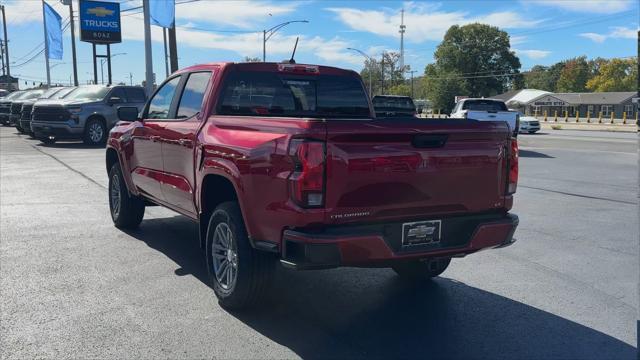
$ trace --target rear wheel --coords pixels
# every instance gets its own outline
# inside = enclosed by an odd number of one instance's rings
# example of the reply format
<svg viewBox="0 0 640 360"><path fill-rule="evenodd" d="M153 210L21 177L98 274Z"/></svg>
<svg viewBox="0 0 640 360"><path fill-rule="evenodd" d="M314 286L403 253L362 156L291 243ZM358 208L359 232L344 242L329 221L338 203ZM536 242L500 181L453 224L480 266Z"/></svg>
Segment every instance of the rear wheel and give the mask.
<svg viewBox="0 0 640 360"><path fill-rule="evenodd" d="M392 268L400 277L415 280L422 280L437 277L445 271L451 262L451 258L439 258L437 259L431 259L422 261L418 260L414 260L400 263L392 266Z"/></svg>
<svg viewBox="0 0 640 360"><path fill-rule="evenodd" d="M208 274L212 286L221 306L230 309L241 309L252 305L262 296L271 283L275 267L275 259L268 254L257 251L250 244L238 203L234 202L226 202L219 205L210 217L206 237L206 254Z"/></svg>
<svg viewBox="0 0 640 360"><path fill-rule="evenodd" d="M131 196L127 190L119 163L116 162L112 167L109 173L109 206L112 219L116 227L124 229L129 229L136 228L141 222L143 218L145 210L145 202L140 198Z"/></svg>
<svg viewBox="0 0 640 360"><path fill-rule="evenodd" d="M104 122L99 119L94 118L88 120L85 127L84 142L88 145L92 145L96 146L101 145L105 143L108 135L106 127Z"/></svg>
<svg viewBox="0 0 640 360"><path fill-rule="evenodd" d="M19 125L15 125L15 127L18 131L20 134L24 134L26 133L24 129L20 126Z"/></svg>

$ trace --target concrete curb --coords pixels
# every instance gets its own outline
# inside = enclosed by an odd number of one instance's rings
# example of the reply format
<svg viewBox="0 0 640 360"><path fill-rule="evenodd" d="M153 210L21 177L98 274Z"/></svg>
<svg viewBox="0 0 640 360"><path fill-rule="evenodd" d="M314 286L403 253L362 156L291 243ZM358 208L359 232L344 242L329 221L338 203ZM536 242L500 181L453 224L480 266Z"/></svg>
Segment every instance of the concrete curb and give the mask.
<svg viewBox="0 0 640 360"><path fill-rule="evenodd" d="M560 129L571 130L596 131L621 132L627 132L634 133L638 131L638 127L634 124L593 124L559 123L547 123L541 122L541 129L552 129L552 126L560 126Z"/></svg>

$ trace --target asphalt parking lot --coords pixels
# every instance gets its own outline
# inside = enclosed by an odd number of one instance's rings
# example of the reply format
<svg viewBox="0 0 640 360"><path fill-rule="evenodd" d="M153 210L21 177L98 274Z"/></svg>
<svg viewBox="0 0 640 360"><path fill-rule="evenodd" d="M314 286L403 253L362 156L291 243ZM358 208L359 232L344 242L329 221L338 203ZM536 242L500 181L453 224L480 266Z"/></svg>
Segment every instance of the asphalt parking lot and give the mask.
<svg viewBox="0 0 640 360"><path fill-rule="evenodd" d="M266 303L247 313L230 313L220 308L206 282L206 273L197 240L197 226L193 222L159 207L148 208L140 230L126 233L114 228L109 217L103 149L85 147L80 143L62 142L47 146L18 134L13 128L1 127L0 132L0 357L5 358L368 358L554 358L631 359L637 357L636 322L638 311L638 142L636 134L570 131L566 130L521 136L520 181L514 210L521 218L514 246L454 260L442 277L418 287L403 283L388 269L340 269L310 272L279 271L276 285Z"/></svg>

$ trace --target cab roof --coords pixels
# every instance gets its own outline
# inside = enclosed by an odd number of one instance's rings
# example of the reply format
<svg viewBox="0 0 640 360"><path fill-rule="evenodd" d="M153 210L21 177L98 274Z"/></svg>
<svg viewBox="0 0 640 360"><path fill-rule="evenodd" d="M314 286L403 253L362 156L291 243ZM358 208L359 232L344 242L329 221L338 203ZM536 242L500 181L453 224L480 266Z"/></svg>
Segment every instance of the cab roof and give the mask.
<svg viewBox="0 0 640 360"><path fill-rule="evenodd" d="M239 63L233 62L214 62L190 66L179 70L175 73L187 72L208 69L212 67L217 67L222 70L227 69L234 69L246 71L256 71L279 72L279 66L282 65L286 66L309 67L314 67L318 68L318 74L321 75L323 74L349 76L358 75L358 73L352 70L344 69L328 66L308 64L290 64L287 62L278 63L274 62L243 62Z"/></svg>

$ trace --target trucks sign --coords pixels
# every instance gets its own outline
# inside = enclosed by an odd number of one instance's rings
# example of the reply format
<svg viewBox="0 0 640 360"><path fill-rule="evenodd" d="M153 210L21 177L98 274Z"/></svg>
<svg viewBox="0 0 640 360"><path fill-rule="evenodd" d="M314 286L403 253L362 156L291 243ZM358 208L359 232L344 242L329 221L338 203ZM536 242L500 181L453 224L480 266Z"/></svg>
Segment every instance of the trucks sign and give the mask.
<svg viewBox="0 0 640 360"><path fill-rule="evenodd" d="M117 43L121 42L120 4L115 2L105 2L82 0L80 2L80 21L81 41L100 44L104 44Z"/></svg>

